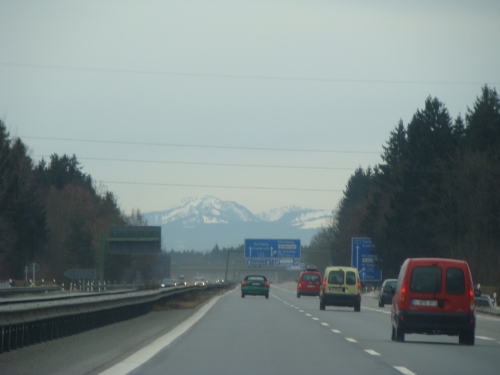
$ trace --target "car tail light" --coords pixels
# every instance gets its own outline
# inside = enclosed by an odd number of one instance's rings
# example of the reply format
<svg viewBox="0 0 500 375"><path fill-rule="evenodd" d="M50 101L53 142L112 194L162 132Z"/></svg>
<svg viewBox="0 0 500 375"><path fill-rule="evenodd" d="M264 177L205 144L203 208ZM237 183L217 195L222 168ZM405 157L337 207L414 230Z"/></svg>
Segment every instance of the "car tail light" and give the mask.
<svg viewBox="0 0 500 375"><path fill-rule="evenodd" d="M358 279L358 294L360 292L361 288L361 283L359 277Z"/></svg>
<svg viewBox="0 0 500 375"><path fill-rule="evenodd" d="M406 287L403 283L403 286L401 288L400 298L400 302L405 302Z"/></svg>
<svg viewBox="0 0 500 375"><path fill-rule="evenodd" d="M243 281L242 284L243 286L247 286L249 284L245 281Z"/></svg>
<svg viewBox="0 0 500 375"><path fill-rule="evenodd" d="M264 285L265 286L267 287L271 285L270 284L269 281L266 281Z"/></svg>
<svg viewBox="0 0 500 375"><path fill-rule="evenodd" d="M474 294L473 288L469 288L470 304L470 308L472 311L475 307L475 303Z"/></svg>

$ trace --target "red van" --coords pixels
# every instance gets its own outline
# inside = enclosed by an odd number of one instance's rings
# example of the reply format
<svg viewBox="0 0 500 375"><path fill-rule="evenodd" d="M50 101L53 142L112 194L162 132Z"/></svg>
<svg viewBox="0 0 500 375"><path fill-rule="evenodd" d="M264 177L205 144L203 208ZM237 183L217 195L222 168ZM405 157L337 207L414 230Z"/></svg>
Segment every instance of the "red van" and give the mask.
<svg viewBox="0 0 500 375"><path fill-rule="evenodd" d="M322 284L321 273L315 268L307 268L306 270L302 271L299 277L297 285L297 298L301 298L301 295L312 296L319 296L321 284Z"/></svg>
<svg viewBox="0 0 500 375"><path fill-rule="evenodd" d="M474 345L476 320L475 314L474 289L468 264L464 261L439 258L411 258L405 260L401 268L394 293L391 310L392 340L403 342L407 333L459 336L459 344Z"/></svg>

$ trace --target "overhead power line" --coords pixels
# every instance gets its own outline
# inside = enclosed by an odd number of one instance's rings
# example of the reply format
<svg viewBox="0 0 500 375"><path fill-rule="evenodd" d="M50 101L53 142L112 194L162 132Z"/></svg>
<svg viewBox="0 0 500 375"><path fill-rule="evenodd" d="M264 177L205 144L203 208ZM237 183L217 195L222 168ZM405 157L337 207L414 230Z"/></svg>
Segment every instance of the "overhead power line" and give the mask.
<svg viewBox="0 0 500 375"><path fill-rule="evenodd" d="M312 82L335 83L352 83L375 84L399 84L426 85L430 84L445 85L482 85L487 84L496 85L500 84L499 82L456 81L427 81L405 80L390 80L343 78L309 77L271 76L228 74L192 73L194 72L177 72L144 70L113 68L87 67L81 66L59 65L11 62L4 61L0 61L0 66L25 69L40 69L90 72L99 73L128 74L143 75L168 76L178 77L199 78L234 79L254 80L285 81Z"/></svg>
<svg viewBox="0 0 500 375"><path fill-rule="evenodd" d="M313 192L343 192L343 190L333 189L302 188L280 187L245 186L217 185L207 185L185 184L160 183L146 182L119 181L100 181L101 183L106 184L136 185L145 186L154 186L177 187L209 188L228 189L255 190L265 190L288 191Z"/></svg>
<svg viewBox="0 0 500 375"><path fill-rule="evenodd" d="M185 165L215 166L230 167L260 168L287 169L295 169L318 170L341 170L352 171L357 168L337 167L328 167L306 166L297 166L275 165L244 164L228 163L219 163L197 162L173 161L151 160L127 159L107 158L85 157L78 157L79 160L109 161L112 162L124 162L141 163ZM35 155L39 158L47 158L51 155Z"/></svg>
<svg viewBox="0 0 500 375"><path fill-rule="evenodd" d="M285 148L258 147L238 146L209 145L185 144L154 142L120 141L108 140L84 139L52 137L30 136L23 136L22 139L32 139L52 141L72 142L89 143L111 144L124 145L144 146L167 147L190 148L224 149L237 150L269 151L290 152L326 153L357 154L380 154L380 151L364 151L342 150L310 149L301 149L295 148L291 149Z"/></svg>

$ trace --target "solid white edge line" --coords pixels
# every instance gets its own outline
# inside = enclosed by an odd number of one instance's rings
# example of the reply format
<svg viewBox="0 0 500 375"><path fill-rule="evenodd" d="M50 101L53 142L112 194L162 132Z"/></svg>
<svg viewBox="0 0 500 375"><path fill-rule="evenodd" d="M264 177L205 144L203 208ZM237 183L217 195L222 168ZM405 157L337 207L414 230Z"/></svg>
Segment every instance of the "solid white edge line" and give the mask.
<svg viewBox="0 0 500 375"><path fill-rule="evenodd" d="M202 307L194 314L165 335L159 338L150 344L139 350L122 361L107 369L100 373L100 375L123 375L127 374L148 361L160 351L169 345L183 334L205 315L217 302L222 297L231 292L231 291L215 297Z"/></svg>
<svg viewBox="0 0 500 375"><path fill-rule="evenodd" d="M401 366L394 366L394 368L400 372L405 375L416 375L416 374L405 367Z"/></svg>

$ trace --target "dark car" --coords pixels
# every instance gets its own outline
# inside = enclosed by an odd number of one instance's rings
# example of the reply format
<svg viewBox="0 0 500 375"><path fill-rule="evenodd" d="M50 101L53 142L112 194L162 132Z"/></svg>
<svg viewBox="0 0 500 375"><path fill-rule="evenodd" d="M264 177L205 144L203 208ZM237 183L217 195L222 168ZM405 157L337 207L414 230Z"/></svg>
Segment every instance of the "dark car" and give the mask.
<svg viewBox="0 0 500 375"><path fill-rule="evenodd" d="M297 298L301 298L301 295L312 296L319 296L321 285L321 273L317 269L313 268L309 268L303 271L302 271L299 277L297 285Z"/></svg>
<svg viewBox="0 0 500 375"><path fill-rule="evenodd" d="M243 298L247 295L263 295L266 299L269 298L270 283L265 276L259 275L249 275L244 278L241 284L241 298Z"/></svg>
<svg viewBox="0 0 500 375"><path fill-rule="evenodd" d="M394 293L396 287L397 279L386 279L383 283L378 295L378 301L379 307L384 307L385 304L391 305Z"/></svg>

